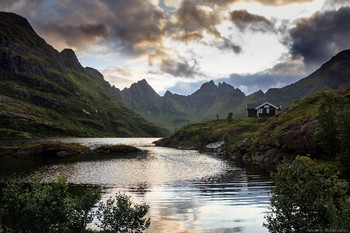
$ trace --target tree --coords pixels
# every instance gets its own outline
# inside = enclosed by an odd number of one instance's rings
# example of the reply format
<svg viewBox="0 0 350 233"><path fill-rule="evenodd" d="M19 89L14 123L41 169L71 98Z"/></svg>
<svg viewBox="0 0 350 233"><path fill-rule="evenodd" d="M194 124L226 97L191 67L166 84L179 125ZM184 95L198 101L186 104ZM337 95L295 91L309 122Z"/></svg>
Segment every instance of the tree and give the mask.
<svg viewBox="0 0 350 233"><path fill-rule="evenodd" d="M273 233L288 232L323 232L328 231L335 232L350 229L350 209L349 200L346 194L348 187L347 183L338 178L337 174L332 169L318 164L309 158L297 156L295 160L289 163L280 164L277 169L277 173L274 175L275 187L272 188L271 205L271 214L266 215L267 224L263 224Z"/></svg>
<svg viewBox="0 0 350 233"><path fill-rule="evenodd" d="M337 136L338 134L336 123L337 114L342 111L345 104L345 100L343 96L338 96L332 93L328 94L324 94L318 110L318 120L319 126L316 128L314 136L316 142L320 147L322 149L325 156L324 157L328 159L334 159L335 155L339 152L340 146L340 142Z"/></svg>
<svg viewBox="0 0 350 233"><path fill-rule="evenodd" d="M70 233L89 232L86 228L87 224L92 222L93 218L97 216L101 223L102 232L141 232L150 226L150 219L143 218L149 210L149 206L145 204L133 204L128 196L120 194L116 196L116 200L109 198L105 204L101 202L97 211L91 211L91 207L100 199L100 188L90 189L79 197L71 195L68 191L69 185L65 176L61 177L44 185L39 178L34 178L26 188L23 184L12 183L2 190L2 200L0 200L0 232L33 233L39 232L52 233L61 232ZM116 206L112 205L116 202Z"/></svg>
<svg viewBox="0 0 350 233"><path fill-rule="evenodd" d="M219 114L216 114L216 119L219 120Z"/></svg>
<svg viewBox="0 0 350 233"><path fill-rule="evenodd" d="M228 113L227 117L227 121L230 122L232 122L233 113L231 112L229 113Z"/></svg>
<svg viewBox="0 0 350 233"><path fill-rule="evenodd" d="M337 155L337 160L343 174L346 178L350 178L350 106L347 106L337 115L336 120L337 140L339 141L340 146L340 150Z"/></svg>
<svg viewBox="0 0 350 233"><path fill-rule="evenodd" d="M150 224L150 219L145 218L145 216L149 210L149 206L145 204L133 204L128 196L124 194L116 194L116 199L109 198L105 203L100 203L98 208L97 219L101 222L98 226L105 230L103 232L142 232L148 228Z"/></svg>
<svg viewBox="0 0 350 233"><path fill-rule="evenodd" d="M37 177L33 179L27 188L20 184L15 183L9 185L3 189L3 195L2 204L0 208L0 227L6 231L23 232L85 232L86 224L92 221L93 216L89 209L96 203L100 196L100 189L91 189L83 196L78 198L71 195L68 191L68 184L66 178L62 176L55 181L43 185Z"/></svg>

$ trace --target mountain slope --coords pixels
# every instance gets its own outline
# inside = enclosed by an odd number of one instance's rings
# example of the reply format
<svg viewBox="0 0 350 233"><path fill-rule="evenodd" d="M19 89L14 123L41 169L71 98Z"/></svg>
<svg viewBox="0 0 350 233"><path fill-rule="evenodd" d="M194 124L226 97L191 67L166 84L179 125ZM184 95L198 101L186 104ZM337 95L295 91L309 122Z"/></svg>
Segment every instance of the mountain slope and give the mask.
<svg viewBox="0 0 350 233"><path fill-rule="evenodd" d="M116 100L112 94L112 89L109 83L105 81L100 73L92 68L83 68L72 50L66 49L60 53L53 48L37 35L26 19L15 14L11 13L0 12L0 130L2 136L17 136L21 134L36 136L82 136L86 137L95 136L163 136L166 131L146 121L139 115Z"/></svg>
<svg viewBox="0 0 350 233"><path fill-rule="evenodd" d="M188 122L196 123L208 120L215 119L218 114L220 118L225 118L229 112L232 112L234 117L247 117L246 104L259 104L268 101L278 106L286 107L295 101L303 97L317 92L342 88L350 85L350 50L345 50L335 56L319 68L317 71L295 83L282 88L271 88L265 93L259 91L246 97L243 92L225 83L220 83L216 86L213 81L205 83L197 91L190 95L186 96L175 94L167 91L163 97L155 93L145 80L132 85L130 89L126 88L121 91L115 88L115 97L150 121L158 124L170 130L181 127ZM141 103L136 101L142 99ZM140 91L133 91L136 89Z"/></svg>
<svg viewBox="0 0 350 233"><path fill-rule="evenodd" d="M244 93L225 83L215 85L213 81L208 82L203 84L199 90L188 96L184 96L172 93L168 91L161 98L144 80L134 84L129 88L125 88L124 90L114 89L114 94L117 99L121 101L132 109L139 113L146 119L170 130L181 127L188 122L198 122L216 118L216 114L218 114L225 117L230 110L232 105L237 105L243 101L245 97Z"/></svg>
<svg viewBox="0 0 350 233"><path fill-rule="evenodd" d="M226 142L216 151L234 158L242 158L243 160L268 164L277 164L284 156L307 155L319 159L324 152L317 141L314 137L314 132L319 126L319 120L320 108L321 103L327 103L326 98L336 97L343 100L343 109L338 111L343 111L350 107L350 85L346 88L333 91L321 92L306 96L292 104L275 116L268 118L238 118L228 121L222 119L187 125L178 130L173 134L158 141L155 145L177 148L181 148L206 150L208 144L218 142Z"/></svg>
<svg viewBox="0 0 350 233"><path fill-rule="evenodd" d="M350 85L350 50L344 50L339 53L333 57L312 74L302 79L295 83L280 89L269 89L265 95L266 99L279 100L281 104L285 105L305 96L321 91L334 90L345 87Z"/></svg>

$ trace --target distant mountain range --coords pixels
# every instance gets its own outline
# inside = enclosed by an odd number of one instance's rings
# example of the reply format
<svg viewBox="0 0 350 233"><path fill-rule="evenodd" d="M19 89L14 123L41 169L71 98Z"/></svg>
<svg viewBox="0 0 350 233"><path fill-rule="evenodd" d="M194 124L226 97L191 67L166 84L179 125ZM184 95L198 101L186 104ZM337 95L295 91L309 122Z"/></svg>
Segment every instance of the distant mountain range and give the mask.
<svg viewBox="0 0 350 233"><path fill-rule="evenodd" d="M113 90L111 86L98 71L92 68L83 68L72 50L68 49L59 52L49 45L37 35L26 19L13 13L0 12L0 137L33 136L42 137L55 136L105 137L160 136L167 135L167 131L145 120L138 114L115 99Z"/></svg>
<svg viewBox="0 0 350 233"><path fill-rule="evenodd" d="M130 88L125 88L123 91L113 87L113 93L116 98L141 115L146 119L160 126L170 130L180 127L189 122L193 123L208 120L215 119L218 114L220 118L225 118L229 112L232 112L234 117L244 117L247 115L246 110L246 104L259 104L268 101L276 105L284 107L303 97L317 92L337 89L350 86L350 50L346 50L337 54L313 73L295 83L282 88L271 88L265 93L259 91L247 96L240 90L224 82L217 85L212 81L203 84L197 91L192 94L187 96L175 94L167 91L164 96L159 96L145 80L132 84Z"/></svg>
<svg viewBox="0 0 350 233"><path fill-rule="evenodd" d="M342 51L309 76L295 83L280 89L273 88L264 93L260 91L247 96L240 90L225 83L215 85L213 81L205 83L196 92L187 96L175 94L167 91L164 96L159 96L146 81L142 80L121 91L104 80L103 75L93 68L82 67L73 51L69 49L59 52L49 45L37 35L25 18L12 13L0 12L0 137L9 136L74 136L97 137L108 136L114 137L121 136L162 136L169 133L161 127L171 130L182 127L185 123L193 123L217 118L225 118L230 111L234 117L246 117L246 104L259 104L266 101L285 107L296 100L315 92L338 89L350 85L350 50Z"/></svg>

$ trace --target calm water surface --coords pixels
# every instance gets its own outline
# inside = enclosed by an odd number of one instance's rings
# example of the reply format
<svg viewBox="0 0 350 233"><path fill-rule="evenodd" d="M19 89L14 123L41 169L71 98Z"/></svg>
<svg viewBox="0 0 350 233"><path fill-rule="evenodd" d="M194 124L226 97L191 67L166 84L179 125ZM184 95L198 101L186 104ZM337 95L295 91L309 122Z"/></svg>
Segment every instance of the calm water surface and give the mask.
<svg viewBox="0 0 350 233"><path fill-rule="evenodd" d="M151 225L147 232L268 232L263 226L264 216L268 211L268 187L272 185L268 171L258 167L249 167L230 161L225 160L214 154L206 154L193 151L156 147L152 143L156 138L61 138L56 140L67 142L76 142L90 147L94 147L105 144L127 144L136 146L144 151L127 156L99 155L94 154L82 155L61 159L32 160L12 159L0 159L0 183L15 180L29 181L37 171L46 180L54 179L61 174L67 175L69 183L81 185L91 184L101 186L103 192L102 201L119 192L124 192L132 197L133 202L145 202L151 207L148 215L151 219ZM7 145L10 141L1 143Z"/></svg>

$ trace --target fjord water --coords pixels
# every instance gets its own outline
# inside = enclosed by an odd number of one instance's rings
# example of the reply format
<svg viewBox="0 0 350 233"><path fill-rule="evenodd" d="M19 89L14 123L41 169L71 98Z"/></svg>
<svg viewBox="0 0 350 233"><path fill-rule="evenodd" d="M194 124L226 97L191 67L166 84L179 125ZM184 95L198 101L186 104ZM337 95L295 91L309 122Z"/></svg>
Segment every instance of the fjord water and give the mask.
<svg viewBox="0 0 350 233"><path fill-rule="evenodd" d="M148 215L151 219L151 225L147 232L268 232L263 226L264 216L268 211L269 201L268 195L269 191L268 187L272 185L269 175L269 172L259 167L245 166L236 162L225 160L215 154L201 153L191 150L180 150L153 146L154 138L62 138L49 140L59 140L65 142L76 142L90 147L94 147L105 144L127 144L136 146L144 151L126 156L88 154L59 159L32 160L12 159L0 158L0 183L16 180L29 181L36 173L40 174L44 180L51 180L62 174L66 175L70 183L82 186L88 184L102 186L102 200L105 200L116 193L121 192L130 195L133 201L139 203L145 202L151 207Z"/></svg>

